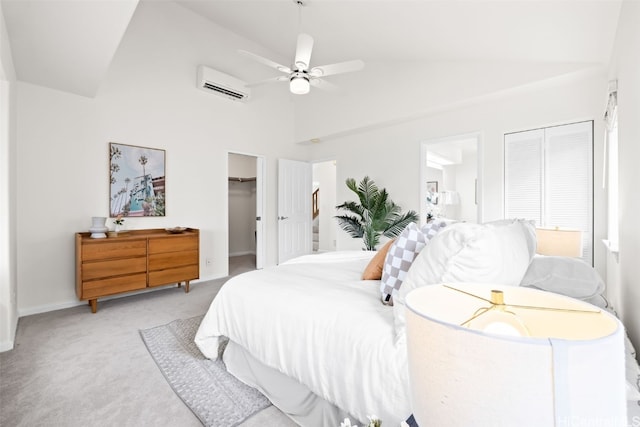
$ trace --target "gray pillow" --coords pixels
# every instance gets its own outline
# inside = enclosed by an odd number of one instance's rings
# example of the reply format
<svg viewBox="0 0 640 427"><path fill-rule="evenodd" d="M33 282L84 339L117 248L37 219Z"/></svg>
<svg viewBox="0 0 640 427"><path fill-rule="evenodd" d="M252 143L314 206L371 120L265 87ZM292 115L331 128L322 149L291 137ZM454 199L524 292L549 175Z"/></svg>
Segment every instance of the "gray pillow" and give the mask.
<svg viewBox="0 0 640 427"><path fill-rule="evenodd" d="M548 256L536 255L531 262L525 275L521 282L521 286L530 287L552 292L583 300L591 299L601 294L605 290L605 285L596 270L591 266L579 258L575 258L556 256Z"/></svg>

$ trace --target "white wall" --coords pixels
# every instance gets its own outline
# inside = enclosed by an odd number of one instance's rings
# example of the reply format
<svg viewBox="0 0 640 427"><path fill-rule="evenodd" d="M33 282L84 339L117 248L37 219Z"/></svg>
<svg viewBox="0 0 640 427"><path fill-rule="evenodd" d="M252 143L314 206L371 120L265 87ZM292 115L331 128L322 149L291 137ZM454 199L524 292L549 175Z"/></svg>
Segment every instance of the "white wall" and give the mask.
<svg viewBox="0 0 640 427"><path fill-rule="evenodd" d="M276 196L276 157L304 160L307 150L292 143L293 108L286 91L265 89L246 103L237 103L197 89L195 83L197 65L203 63L227 73L226 65L240 64L237 49L257 50L255 45L171 2L141 2L114 58L106 79L95 98L90 99L24 83L18 83L17 113L19 142L17 156L18 185L17 210L18 249L17 258L19 284L18 311L22 315L78 304L74 289L74 233L89 229L91 216L108 215L108 143L113 142L166 149L166 217L127 219L127 227L132 229L169 227L177 224L201 229L200 278L204 280L228 275L227 151L251 152L266 157L266 265L275 264L277 251ZM213 259L211 267L204 264L207 258Z"/></svg>
<svg viewBox="0 0 640 427"><path fill-rule="evenodd" d="M427 167L425 177L426 181L434 181L438 182L439 187L438 188L439 191L442 184L443 180L443 171L435 168Z"/></svg>
<svg viewBox="0 0 640 427"><path fill-rule="evenodd" d="M619 216L620 239L619 244L619 263L612 255L607 258L607 273L608 294L623 321L636 348L640 348L640 311L637 307L640 303L640 264L637 257L640 252L640 222L638 216L640 209L640 198L638 194L638 183L640 183L640 144L640 120L640 56L637 51L640 44L640 2L627 0L622 5L614 51L609 72L610 79L618 79L619 168L619 189L620 193ZM604 113L607 85L601 85L601 96L600 109ZM598 246L603 246L597 239Z"/></svg>
<svg viewBox="0 0 640 427"><path fill-rule="evenodd" d="M481 103L422 117L408 122L363 132L312 145L313 157L322 158L337 158L337 203L353 198L346 186L340 185L347 177L353 177L357 180L368 174L379 186L388 189L391 198L405 210L413 209L419 212L420 204L420 157L421 141L456 135L483 132L483 148L480 154L482 167L478 177L479 191L483 220L488 221L501 218L503 213L503 134L509 132L583 120L595 120L594 149L594 176L602 176L603 125L602 120L603 97L601 88L606 86L606 70L598 69L591 73L579 73L569 78L561 78L530 86L525 90L516 90L502 96L487 98ZM603 239L606 228L604 191L596 186L594 190L595 240ZM337 250L361 248L361 242L339 231ZM596 267L601 274L605 273L604 247L595 245ZM364 152L371 153L363 162Z"/></svg>
<svg viewBox="0 0 640 427"><path fill-rule="evenodd" d="M256 253L256 239L255 235L256 229L256 181L247 181L241 182L233 181L229 181L229 203L228 207L229 211L229 256L236 256Z"/></svg>
<svg viewBox="0 0 640 427"><path fill-rule="evenodd" d="M228 160L228 173L229 177L242 178L256 178L256 157L248 155L239 154L235 153L229 153Z"/></svg>
<svg viewBox="0 0 640 427"><path fill-rule="evenodd" d="M18 317L17 310L17 277L16 250L17 246L16 227L16 129L15 106L16 102L15 89L16 85L15 74L2 7L0 2L0 351L12 349Z"/></svg>
<svg viewBox="0 0 640 427"><path fill-rule="evenodd" d="M532 62L512 62L508 63L455 61L451 62L413 62L402 66L367 61L363 71L331 77L331 82L343 89L340 95L340 108L335 107L335 95L324 91L312 90L310 94L296 100L295 140L301 142L317 137L323 140L361 133L384 124L391 125L458 108L473 100L533 82L552 78L584 69L585 64L539 64Z"/></svg>

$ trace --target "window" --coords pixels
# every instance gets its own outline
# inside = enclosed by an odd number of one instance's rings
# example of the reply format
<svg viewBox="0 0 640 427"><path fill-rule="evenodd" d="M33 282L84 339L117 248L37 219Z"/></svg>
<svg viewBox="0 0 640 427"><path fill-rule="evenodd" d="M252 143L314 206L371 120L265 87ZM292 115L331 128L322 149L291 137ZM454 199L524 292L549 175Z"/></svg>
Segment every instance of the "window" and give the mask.
<svg viewBox="0 0 640 427"><path fill-rule="evenodd" d="M523 218L535 221L536 226L575 229L582 231L582 259L592 264L593 256L593 121L584 122L506 134L504 139L505 177L505 186L504 205L506 218Z"/></svg>

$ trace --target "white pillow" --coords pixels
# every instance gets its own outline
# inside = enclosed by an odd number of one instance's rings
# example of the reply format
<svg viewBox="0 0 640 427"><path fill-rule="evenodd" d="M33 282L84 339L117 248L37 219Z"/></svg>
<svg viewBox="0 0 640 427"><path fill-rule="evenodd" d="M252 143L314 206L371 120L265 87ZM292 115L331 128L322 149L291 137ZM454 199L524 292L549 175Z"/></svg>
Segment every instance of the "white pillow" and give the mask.
<svg viewBox="0 0 640 427"><path fill-rule="evenodd" d="M404 300L407 294L412 290L421 286L443 283L489 283L515 286L519 285L535 252L535 245L531 245L529 237L535 233L534 225L530 221L512 220L489 224L456 223L447 227L437 234L415 259L406 276L403 284L394 300L394 310L396 337L402 337L405 332Z"/></svg>
<svg viewBox="0 0 640 427"><path fill-rule="evenodd" d="M537 246L537 237L535 227L535 222L531 220L517 219L502 219L485 223L486 225L493 226L498 226L509 225L517 223L521 224L525 227L524 232L527 242L528 250L534 257L536 252Z"/></svg>
<svg viewBox="0 0 640 427"><path fill-rule="evenodd" d="M531 287L560 294L579 299L588 300L601 294L605 288L605 284L595 269L581 259L568 257L536 255L532 261L521 282L521 286Z"/></svg>

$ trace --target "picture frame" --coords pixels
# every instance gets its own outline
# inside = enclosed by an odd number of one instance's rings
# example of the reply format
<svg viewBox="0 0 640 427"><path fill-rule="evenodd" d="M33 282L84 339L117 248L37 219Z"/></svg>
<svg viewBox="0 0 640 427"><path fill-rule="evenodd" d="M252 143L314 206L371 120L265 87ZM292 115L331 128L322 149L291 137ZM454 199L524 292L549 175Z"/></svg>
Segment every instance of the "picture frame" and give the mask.
<svg viewBox="0 0 640 427"><path fill-rule="evenodd" d="M166 186L166 150L109 142L109 166L110 192L109 197L110 217L116 217L120 215L126 217L136 217L165 216L166 208L165 190Z"/></svg>
<svg viewBox="0 0 640 427"><path fill-rule="evenodd" d="M438 181L427 181L427 201L430 203L435 205L438 204Z"/></svg>

